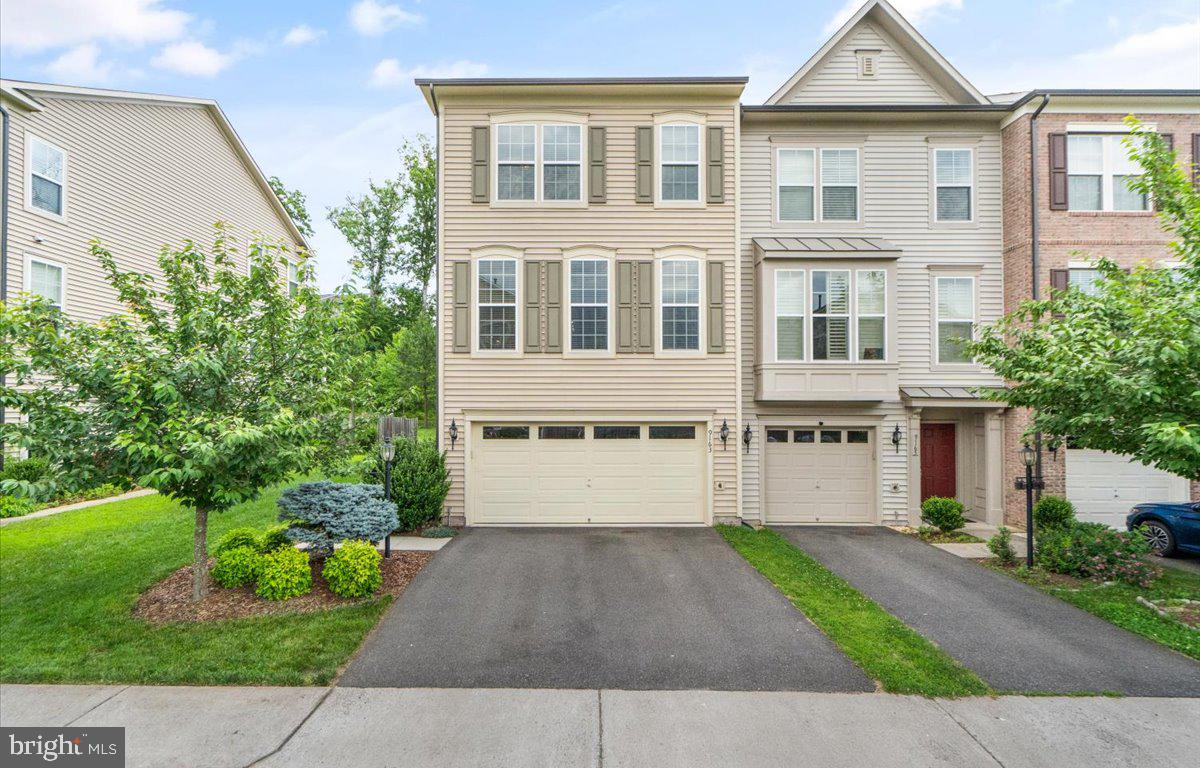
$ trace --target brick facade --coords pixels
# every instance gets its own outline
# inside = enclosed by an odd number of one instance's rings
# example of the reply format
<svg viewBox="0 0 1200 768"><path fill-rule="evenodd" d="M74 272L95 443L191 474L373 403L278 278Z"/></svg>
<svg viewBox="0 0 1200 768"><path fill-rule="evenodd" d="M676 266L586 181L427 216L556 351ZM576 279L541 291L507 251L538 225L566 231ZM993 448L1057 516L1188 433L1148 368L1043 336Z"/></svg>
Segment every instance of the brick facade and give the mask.
<svg viewBox="0 0 1200 768"><path fill-rule="evenodd" d="M1153 213L1056 211L1049 208L1048 135L1067 131L1068 123L1121 123L1126 113L1096 114L1043 113L1038 119L1038 162L1039 284L1042 297L1049 291L1051 269L1066 269L1069 263L1104 256L1127 268L1145 260L1162 260L1169 256L1166 246L1170 239ZM1031 245L1029 114L1003 128L1003 224L1004 236L1005 312L1011 311L1032 294ZM1014 410L1005 415L1005 521L1023 525L1025 510L1024 492L1014 489L1012 480L1025 474L1020 452L1029 420L1027 412ZM1151 114L1138 116L1156 125L1158 132L1173 134L1178 160L1189 164L1200 160L1191 156L1191 134L1200 132L1200 115ZM1056 457L1046 450L1043 455L1043 471L1047 493L1065 494L1065 450L1059 450ZM1200 481L1192 483L1192 498L1200 501Z"/></svg>

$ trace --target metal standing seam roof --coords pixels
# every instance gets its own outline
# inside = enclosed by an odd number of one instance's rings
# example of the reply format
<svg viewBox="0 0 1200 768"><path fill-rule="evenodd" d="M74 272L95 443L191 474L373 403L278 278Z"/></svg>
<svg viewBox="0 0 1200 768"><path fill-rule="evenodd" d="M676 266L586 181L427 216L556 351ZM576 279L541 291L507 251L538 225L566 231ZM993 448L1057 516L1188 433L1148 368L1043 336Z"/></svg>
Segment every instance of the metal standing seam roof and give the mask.
<svg viewBox="0 0 1200 768"><path fill-rule="evenodd" d="M867 253L898 253L902 250L892 243L881 238L869 237L823 237L763 237L753 238L753 243L765 251L772 252L819 253L842 252Z"/></svg>
<svg viewBox="0 0 1200 768"><path fill-rule="evenodd" d="M967 388L961 387L901 387L900 392L904 398L913 399L979 399L979 396Z"/></svg>

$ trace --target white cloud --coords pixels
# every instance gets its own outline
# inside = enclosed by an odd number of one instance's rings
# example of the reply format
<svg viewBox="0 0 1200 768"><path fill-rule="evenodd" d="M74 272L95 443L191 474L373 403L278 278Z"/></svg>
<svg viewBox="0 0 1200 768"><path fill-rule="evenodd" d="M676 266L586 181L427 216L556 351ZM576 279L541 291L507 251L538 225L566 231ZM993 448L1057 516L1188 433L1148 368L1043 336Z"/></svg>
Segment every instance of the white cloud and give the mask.
<svg viewBox="0 0 1200 768"><path fill-rule="evenodd" d="M762 103L784 84L797 68L795 62L785 61L779 57L762 54L755 54L743 59L739 71L749 76L749 81L743 94L742 102L748 104Z"/></svg>
<svg viewBox="0 0 1200 768"><path fill-rule="evenodd" d="M368 83L373 88L390 88L411 85L414 78L424 77L429 78L446 78L479 77L487 74L489 67L485 64L463 60L448 63L431 65L420 65L411 69L403 69L395 58L388 58L380 61L373 70Z"/></svg>
<svg viewBox="0 0 1200 768"><path fill-rule="evenodd" d="M1042 60L1030 58L1012 66L984 74L979 80L986 92L1013 91L1036 88L1200 88L1200 20L1164 25L1150 31L1131 33L1109 45L1051 59Z"/></svg>
<svg viewBox="0 0 1200 768"><path fill-rule="evenodd" d="M180 74L205 77L213 77L232 64L238 57L233 54L220 52L197 41L185 41L167 46L150 62L156 67Z"/></svg>
<svg viewBox="0 0 1200 768"><path fill-rule="evenodd" d="M372 37L379 36L390 30L399 26L410 26L422 23L425 19L422 15L406 11L393 4L384 5L374 0L361 0L352 7L349 16L352 27L360 34Z"/></svg>
<svg viewBox="0 0 1200 768"><path fill-rule="evenodd" d="M294 27L287 32L282 41L284 45L299 46L314 42L324 36L324 30L315 29L305 24L301 24Z"/></svg>
<svg viewBox="0 0 1200 768"><path fill-rule="evenodd" d="M19 53L25 53L78 45L94 41L102 41L135 45L170 41L182 37L192 18L190 14L165 7L163 0L4 0L0 5L0 45Z"/></svg>
<svg viewBox="0 0 1200 768"><path fill-rule="evenodd" d="M928 19L943 10L960 10L962 6L962 0L891 0L891 5L914 26ZM835 32L863 6L865 0L848 0L824 27L824 34L829 35Z"/></svg>
<svg viewBox="0 0 1200 768"><path fill-rule="evenodd" d="M94 43L84 43L68 50L49 63L46 67L47 74L56 81L68 84L100 84L110 80L113 72L112 63L100 61L100 47Z"/></svg>

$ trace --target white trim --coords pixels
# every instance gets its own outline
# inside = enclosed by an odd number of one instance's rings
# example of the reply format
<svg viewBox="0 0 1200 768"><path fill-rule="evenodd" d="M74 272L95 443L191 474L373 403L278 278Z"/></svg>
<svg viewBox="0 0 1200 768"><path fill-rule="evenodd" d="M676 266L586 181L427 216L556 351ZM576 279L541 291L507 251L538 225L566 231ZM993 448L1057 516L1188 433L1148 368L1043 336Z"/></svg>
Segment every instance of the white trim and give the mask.
<svg viewBox="0 0 1200 768"><path fill-rule="evenodd" d="M491 119L490 141L490 205L495 208L585 208L588 204L586 193L588 182L588 155L587 116L570 112L542 112L512 111L493 115ZM544 143L545 127L573 126L579 129L579 159L576 163L554 162L553 165L577 165L579 169L578 198L565 200L546 200L544 192ZM498 155L500 127L532 127L534 131L534 158L532 162L501 161ZM534 167L534 198L504 199L499 198L499 169L501 165L530 165Z"/></svg>
<svg viewBox="0 0 1200 768"><path fill-rule="evenodd" d="M565 342L563 348L563 355L585 357L612 357L615 352L614 336L615 326L615 283L614 256L598 249L580 248L571 250L572 255L564 254L564 286L566 313L564 313L564 325L563 334ZM572 345L572 310L575 305L571 298L572 266L579 262L599 262L605 264L606 276L606 304L581 303L577 306L606 306L606 347L602 349L574 349Z"/></svg>
<svg viewBox="0 0 1200 768"><path fill-rule="evenodd" d="M818 175L819 201L814 204L821 208L819 222L834 222L842 224L854 224L861 223L863 219L862 168L862 161L863 153L859 147L849 147L823 146L818 153L818 167L816 171ZM855 190L855 217L851 219L827 219L824 214L823 205L823 196L825 187L844 187L849 185L843 183L833 184L825 184L823 176L824 170L824 153L835 151L853 151L855 155L855 180L853 186Z"/></svg>
<svg viewBox="0 0 1200 768"><path fill-rule="evenodd" d="M975 339L978 331L979 321L979 303L978 299L979 281L976 274L936 274L932 275L934 283L934 293L932 306L933 326L933 337L932 341L933 363L934 367L943 367L951 369L960 369L977 367L973 361L955 362L957 361L944 362L940 360L940 327L942 322L967 322L962 318L956 318L943 320L940 316L940 281L949 279L960 280L965 279L971 281L971 292L972 310L970 319L971 325L971 340Z"/></svg>
<svg viewBox="0 0 1200 768"><path fill-rule="evenodd" d="M503 357L520 356L523 350L521 330L522 265L523 261L515 256L492 252L474 257L472 273L473 282L472 291L473 318L472 339L472 354L482 356L499 356ZM480 349L480 332L481 314L479 310L483 306L512 306L514 311L514 345L512 349ZM512 262L514 270L514 299L512 303L495 302L481 303L479 290L480 280L480 263L485 262Z"/></svg>
<svg viewBox="0 0 1200 768"><path fill-rule="evenodd" d="M707 261L703 254L697 254L693 248L669 248L655 254L655 293L654 306L656 315L655 354L659 356L680 357L700 357L706 354L706 326L704 310L706 299L706 267ZM696 264L698 281L697 303L693 304L689 303L678 303L666 304L663 300L663 266L664 262L691 262ZM665 328L663 311L667 306L678 307L686 307L695 306L697 310L697 347L693 349L665 349L663 343Z"/></svg>
<svg viewBox="0 0 1200 768"><path fill-rule="evenodd" d="M784 225L795 224L812 224L820 221L818 206L818 157L819 151L818 147L779 146L775 147L774 185L774 219L776 224ZM794 152L808 152L812 157L812 165L813 177L810 185L796 184L786 184L790 187L801 187L810 186L812 190L812 218L806 219L783 219L781 215L782 208L781 199L781 190L784 185L781 176L781 155L783 151Z"/></svg>
<svg viewBox="0 0 1200 768"><path fill-rule="evenodd" d="M1066 133L1098 133L1127 134L1131 132L1128 126L1122 121L1116 122L1095 122L1091 123L1081 122L1067 122ZM1142 123L1143 129L1152 132L1157 132L1157 123Z"/></svg>
<svg viewBox="0 0 1200 768"><path fill-rule="evenodd" d="M1118 161L1126 161L1123 139L1131 135L1129 129L1121 131L1109 131L1105 132L1085 131L1067 132L1067 164L1068 212L1105 213L1150 213L1153 209L1148 196L1144 208L1130 209L1114 209L1114 185L1117 177L1132 175L1116 173ZM1072 139L1087 137L1099 139L1101 147L1099 173L1072 173L1070 144ZM1072 207L1070 197L1070 181L1073 176L1096 176L1100 177L1100 209L1088 209Z"/></svg>
<svg viewBox="0 0 1200 768"><path fill-rule="evenodd" d="M891 347L888 330L888 272L886 268L879 267L855 268L853 279L853 319L855 344L852 350L854 363L887 363L890 357ZM858 341L860 337L858 320L865 319L871 319L878 318L883 320L883 357L878 360L864 360L859 357ZM883 276L882 313L872 313L864 314L861 310L859 298L862 283L861 278L862 273L881 272Z"/></svg>
<svg viewBox="0 0 1200 768"><path fill-rule="evenodd" d="M798 142L786 138L786 143L777 144L773 155L772 176L772 224L776 227L810 227L829 223L845 226L860 226L864 222L863 163L864 152L861 143L847 143L835 141L823 141L814 143ZM813 219L784 219L780 217L781 207L779 193L782 184L780 180L780 154L783 150L812 152L813 158ZM826 186L835 187L852 186L847 184L823 184L823 154L827 151L853 151L855 155L855 180L853 184L855 191L855 219L828 219L824 217L823 204L823 191Z"/></svg>
<svg viewBox="0 0 1200 768"><path fill-rule="evenodd" d="M25 131L24 180L25 189L24 206L26 211L60 222L67 221L69 174L69 156L66 150L51 142L29 131ZM62 178L61 182L34 173L32 160L34 143L38 143L49 149L59 153L62 157ZM61 194L60 205L61 210L57 213L43 209L33 205L33 186L32 182L35 175L47 181L59 185Z"/></svg>
<svg viewBox="0 0 1200 768"><path fill-rule="evenodd" d="M807 347L806 354L808 361L814 364L847 364L856 362L855 356L856 343L853 316L855 287L853 281L854 271L848 268L832 268L824 267L812 269L808 277L809 285L809 294L807 298L806 307L809 317ZM819 272L830 274L843 272L846 276L846 311L837 313L829 311L819 314L815 313L815 303L812 295L815 291L815 275ZM815 358L815 321L819 317L827 320L845 319L847 332L847 355L844 359L827 357L822 359ZM827 277L826 291L828 295L829 282Z"/></svg>
<svg viewBox="0 0 1200 768"><path fill-rule="evenodd" d="M774 362L793 363L804 362L809 351L808 336L808 321L807 312L809 304L808 295L807 271L802 268L780 268L774 270L774 310L772 320L774 324ZM779 350L779 330L778 321L781 317L792 318L799 317L805 326L802 330L802 343L803 347L799 358L781 358ZM796 273L800 274L801 310L799 315L781 315L779 309L779 275L788 273Z"/></svg>
<svg viewBox="0 0 1200 768"><path fill-rule="evenodd" d="M55 304L62 312L67 310L67 265L26 252L24 267L24 291L32 296L32 266L34 262L60 270L60 300Z"/></svg>
<svg viewBox="0 0 1200 768"><path fill-rule="evenodd" d="M706 125L703 119L694 119L687 115L672 114L670 122L656 122L654 129L654 203L656 207L705 207L707 197L705 193L706 143L705 131ZM697 142L697 158L695 162L678 162L664 163L662 147L662 129L666 127L689 127L695 129ZM685 166L694 164L697 169L697 195L695 199L664 200L662 193L662 169L664 165Z"/></svg>
<svg viewBox="0 0 1200 768"><path fill-rule="evenodd" d="M975 223L977 218L976 183L976 177L977 157L975 147L969 146L946 146L931 146L931 175L933 179L933 197L931 206L934 224L943 225L970 225ZM957 183L943 183L939 181L937 157L939 152L962 152L968 152L970 160L968 194L968 206L969 216L965 219L949 219L944 221L939 218L938 211L938 190L943 187L950 188L960 188L964 185Z"/></svg>
<svg viewBox="0 0 1200 768"><path fill-rule="evenodd" d="M538 159L540 154L539 145L540 132L536 123L518 123L514 122L495 126L492 131L491 150L493 159L491 199L497 204L504 205L536 205L540 197L538 188L539 184ZM498 154L500 128L531 128L533 133L532 141L534 152L533 158L528 161L501 161ZM531 166L534 172L533 181L533 198L500 198L499 193L499 170L501 166Z"/></svg>

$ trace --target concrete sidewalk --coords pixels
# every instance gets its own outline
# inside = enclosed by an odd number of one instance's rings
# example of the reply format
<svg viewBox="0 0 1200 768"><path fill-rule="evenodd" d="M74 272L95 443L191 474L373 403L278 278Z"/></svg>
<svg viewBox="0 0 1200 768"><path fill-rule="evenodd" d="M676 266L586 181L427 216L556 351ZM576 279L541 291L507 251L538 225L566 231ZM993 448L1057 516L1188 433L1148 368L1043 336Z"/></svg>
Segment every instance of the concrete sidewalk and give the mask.
<svg viewBox="0 0 1200 768"><path fill-rule="evenodd" d="M0 725L125 726L130 768L145 766L357 766L478 766L491 765L685 768L818 765L823 766L1071 767L1120 765L1193 766L1199 745L1200 699L1027 698L1015 697L935 700L895 695L781 692L470 689L227 688L0 685Z"/></svg>

